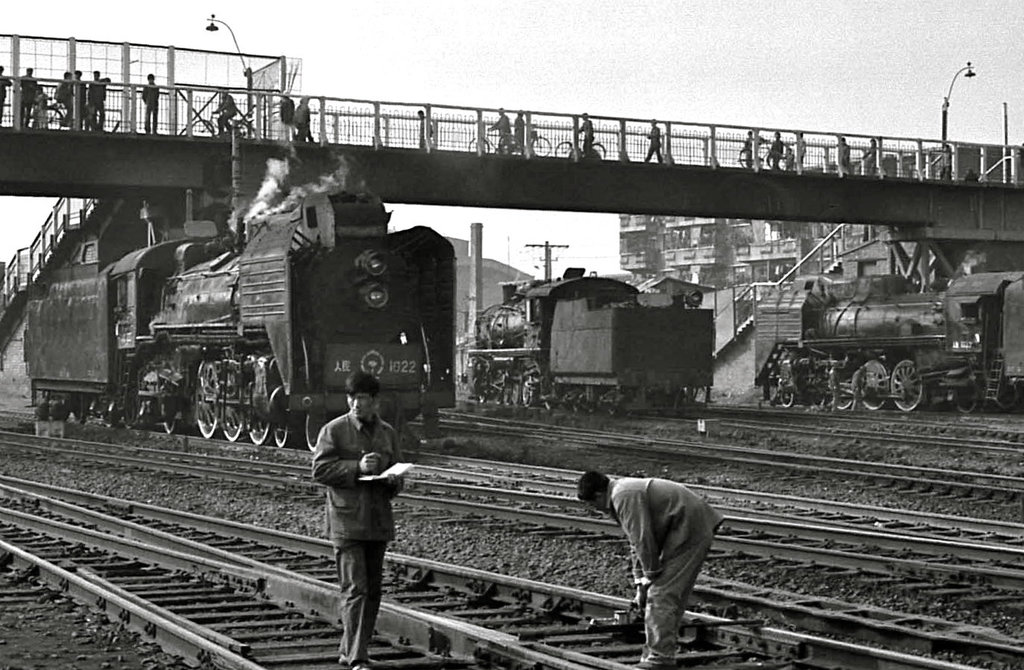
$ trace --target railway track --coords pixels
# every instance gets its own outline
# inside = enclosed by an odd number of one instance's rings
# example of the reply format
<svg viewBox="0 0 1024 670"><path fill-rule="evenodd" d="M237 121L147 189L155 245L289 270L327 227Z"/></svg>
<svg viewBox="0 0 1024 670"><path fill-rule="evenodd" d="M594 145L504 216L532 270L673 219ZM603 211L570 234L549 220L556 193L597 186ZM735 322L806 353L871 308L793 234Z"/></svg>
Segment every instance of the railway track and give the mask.
<svg viewBox="0 0 1024 670"><path fill-rule="evenodd" d="M36 485L36 493L4 486L0 520L0 535L47 532L52 537L68 537L80 545L92 543L105 534L130 535L132 562L138 561L138 545L144 543L154 551L189 557L193 566L228 565L260 574L274 584L288 582L293 603L303 601L305 590L333 577L332 551L326 542L147 505ZM635 625L590 625L590 619L604 620L626 605L624 600L395 555L388 557L395 587L386 597L394 606L429 612L499 631L527 650L559 659L563 668L582 667L609 670L637 657L642 636ZM688 622L681 662L712 661L734 667L869 668L961 668L970 667L759 626L755 622L696 615ZM775 612L777 617L818 616L820 626L847 633L858 632L867 639L897 641L916 652L976 655L1011 662L1024 661L1024 649L983 629L919 620L917 630L894 617L873 619L866 613L781 604ZM287 624L294 634L286 658L272 631L262 624L268 607L238 618L247 594L217 600L226 590L211 594L208 585L183 590L178 576L173 586L158 589L164 598L172 589L179 612L198 612L199 619L207 621L231 614L235 619L224 631L263 667L283 667L301 657L306 664L324 658L306 648L327 633L319 623L311 629ZM767 610L765 593L749 594L717 584L700 588L705 598L711 591L734 604L759 602ZM223 604L217 614L204 614L203 604L192 604L192 591ZM425 667L403 647L400 667ZM45 495L46 491L108 513L95 511ZM93 561L124 569L124 563L104 558ZM70 523L90 525L102 532L75 529ZM30 509L31 516L11 508L19 505ZM53 539L38 541L52 552ZM296 584L296 573L310 581ZM390 619L383 617L383 629L388 630ZM391 665L385 652L383 666Z"/></svg>
<svg viewBox="0 0 1024 670"><path fill-rule="evenodd" d="M514 435L531 439L556 442L563 447L573 445L612 454L637 456L657 460L677 459L684 456L774 470L782 469L799 472L815 478L823 475L885 482L905 489L906 493L954 493L976 499L986 499L996 504L1019 507L1024 496L1024 478L987 472L957 470L845 459L809 454L755 448L697 439L684 439L659 436L655 438L608 431L556 426L538 422L448 412L440 423L442 427L455 432L507 437Z"/></svg>
<svg viewBox="0 0 1024 670"><path fill-rule="evenodd" d="M804 519L794 522L785 512L747 509L729 501L723 490L714 492L730 517L715 546L721 551L845 570L860 570L888 577L896 575L925 575L934 582L933 589L949 589L949 583L986 587L969 596L980 600L1002 600L1006 595L992 589L1024 590L1024 550L1021 546L1022 527L971 520L969 532L989 539L960 539L948 537L954 520L946 518L943 530L933 525L929 536L848 523L836 524L827 513L811 519L813 503L804 500ZM521 466L506 466L502 472L495 463L482 463L483 470L471 471L462 459L455 467L421 464L420 475L401 499L402 504L460 514L502 519L510 523L619 537L619 530L607 520L596 518L572 497L572 473L534 467L528 480ZM296 491L315 500L321 489L308 478L308 466L276 463L171 451L66 442L39 446L37 439L24 435L17 448L40 448L51 454L66 448L79 459L86 452L91 460L133 468L157 469L185 475L217 478ZM989 540L1005 536L1018 546ZM926 521L925 515L918 515L918 526ZM529 491L538 486L547 492ZM863 518L878 520L866 513Z"/></svg>

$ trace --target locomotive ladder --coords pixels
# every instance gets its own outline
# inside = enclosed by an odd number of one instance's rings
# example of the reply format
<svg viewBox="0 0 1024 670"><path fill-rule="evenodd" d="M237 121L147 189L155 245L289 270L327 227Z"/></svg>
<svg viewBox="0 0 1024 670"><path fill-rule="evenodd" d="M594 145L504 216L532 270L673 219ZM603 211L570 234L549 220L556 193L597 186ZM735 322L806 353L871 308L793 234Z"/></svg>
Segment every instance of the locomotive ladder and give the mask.
<svg viewBox="0 0 1024 670"><path fill-rule="evenodd" d="M985 399L991 401L995 401L998 399L1004 368L1004 359L1002 353L997 353L994 357L991 363L989 373L986 382L986 386Z"/></svg>

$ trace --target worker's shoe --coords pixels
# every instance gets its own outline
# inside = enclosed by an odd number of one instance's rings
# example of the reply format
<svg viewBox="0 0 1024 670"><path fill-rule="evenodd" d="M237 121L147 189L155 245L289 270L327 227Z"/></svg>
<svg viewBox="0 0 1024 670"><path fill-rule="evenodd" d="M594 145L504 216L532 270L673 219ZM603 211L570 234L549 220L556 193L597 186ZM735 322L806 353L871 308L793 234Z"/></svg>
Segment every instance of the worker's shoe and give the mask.
<svg viewBox="0 0 1024 670"><path fill-rule="evenodd" d="M639 670L677 670L678 667L674 661L667 660L660 660L648 659L638 663L636 667Z"/></svg>

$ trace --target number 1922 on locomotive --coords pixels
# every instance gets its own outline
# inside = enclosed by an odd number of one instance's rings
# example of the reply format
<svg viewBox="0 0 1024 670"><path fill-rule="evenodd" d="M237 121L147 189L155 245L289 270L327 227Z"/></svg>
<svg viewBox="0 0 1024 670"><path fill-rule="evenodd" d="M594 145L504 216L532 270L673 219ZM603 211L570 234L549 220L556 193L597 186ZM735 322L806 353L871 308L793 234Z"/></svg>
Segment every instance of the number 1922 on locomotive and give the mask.
<svg viewBox="0 0 1024 670"><path fill-rule="evenodd" d="M418 382L423 371L421 352L414 346L394 344L352 345L333 344L327 346L324 374L328 386L343 386L348 375L359 370L370 373L378 377L383 386L406 386Z"/></svg>

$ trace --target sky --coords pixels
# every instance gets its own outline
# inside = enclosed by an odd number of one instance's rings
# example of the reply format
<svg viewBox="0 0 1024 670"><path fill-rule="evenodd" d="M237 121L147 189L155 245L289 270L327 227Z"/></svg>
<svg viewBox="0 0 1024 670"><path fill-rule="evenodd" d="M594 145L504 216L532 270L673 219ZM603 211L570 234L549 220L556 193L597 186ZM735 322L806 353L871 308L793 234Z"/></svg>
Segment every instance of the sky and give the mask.
<svg viewBox="0 0 1024 670"><path fill-rule="evenodd" d="M970 60L978 76L956 79L949 102L949 138L960 141L1002 143L1006 102L1009 143L1024 142L1024 49L1019 48L1024 2L996 0L815 0L518 0L500 3L483 0L386 0L309 3L292 7L235 2L140 3L109 0L95 6L56 0L43 12L28 3L6 3L2 32L234 51L229 33L203 31L209 13L231 24L242 51L303 58L303 91L307 94L382 100L566 112L856 134L939 138L942 103L955 73ZM613 214L559 213L393 205L395 226L429 225L446 235L468 239L470 222L484 223L484 254L540 275L540 254L526 244L567 244L555 254L554 274L574 265L606 273L618 271L618 217ZM29 244L45 217L51 199L0 198L0 261Z"/></svg>

